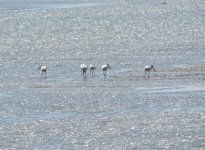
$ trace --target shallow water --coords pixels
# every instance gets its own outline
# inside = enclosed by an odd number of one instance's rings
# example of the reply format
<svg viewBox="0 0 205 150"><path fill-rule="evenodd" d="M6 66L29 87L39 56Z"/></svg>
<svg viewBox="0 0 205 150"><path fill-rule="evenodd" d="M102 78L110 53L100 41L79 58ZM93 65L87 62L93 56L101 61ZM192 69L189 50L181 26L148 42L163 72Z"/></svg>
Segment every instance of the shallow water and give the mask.
<svg viewBox="0 0 205 150"><path fill-rule="evenodd" d="M167 5L162 5L160 0L154 1L135 1L100 3L84 6L84 2L78 3L78 7L72 7L73 3L60 8L53 3L48 3L50 7L26 9L22 6L11 10L6 7L0 10L0 74L0 149L205 149L205 143L205 76L204 13L205 2L201 0L177 0L167 1ZM79 67L81 63L89 64L94 63L98 66L92 77L87 71L87 78L81 77ZM153 64L158 72L151 72L149 79L144 77L143 67L148 64ZM41 63L48 65L47 78L41 78L40 74L37 69ZM112 69L107 71L107 78L102 77L101 65L110 63ZM93 4L95 1L89 1L85 4ZM40 6L41 2L34 2Z"/></svg>
<svg viewBox="0 0 205 150"><path fill-rule="evenodd" d="M19 0L21 1L0 1L0 9L55 9L70 8L77 7L94 6L99 4L97 3L91 3L75 2L55 1L23 1ZM98 3L101 4L103 3Z"/></svg>

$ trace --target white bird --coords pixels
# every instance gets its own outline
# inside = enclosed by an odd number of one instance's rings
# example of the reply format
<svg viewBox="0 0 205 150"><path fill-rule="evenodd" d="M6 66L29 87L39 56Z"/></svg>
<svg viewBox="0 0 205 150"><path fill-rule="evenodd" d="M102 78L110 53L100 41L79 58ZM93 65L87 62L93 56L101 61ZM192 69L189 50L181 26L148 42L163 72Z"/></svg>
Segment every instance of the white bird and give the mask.
<svg viewBox="0 0 205 150"><path fill-rule="evenodd" d="M94 64L90 64L89 69L90 67L90 74L94 75L93 74L94 70L96 69L96 65Z"/></svg>
<svg viewBox="0 0 205 150"><path fill-rule="evenodd" d="M146 78L146 72L148 72L148 77L149 79L149 74L152 69L155 71L156 71L156 70L153 65L149 65L147 66L144 67L145 75Z"/></svg>
<svg viewBox="0 0 205 150"><path fill-rule="evenodd" d="M84 64L82 64L80 65L81 73L83 76L86 76L87 66Z"/></svg>
<svg viewBox="0 0 205 150"><path fill-rule="evenodd" d="M44 74L46 78L46 74L47 68L45 65L40 65L38 69L39 70L41 70L41 78L43 75Z"/></svg>
<svg viewBox="0 0 205 150"><path fill-rule="evenodd" d="M104 65L102 67L104 77L106 77L106 72L108 68L111 69L110 65L108 64Z"/></svg>

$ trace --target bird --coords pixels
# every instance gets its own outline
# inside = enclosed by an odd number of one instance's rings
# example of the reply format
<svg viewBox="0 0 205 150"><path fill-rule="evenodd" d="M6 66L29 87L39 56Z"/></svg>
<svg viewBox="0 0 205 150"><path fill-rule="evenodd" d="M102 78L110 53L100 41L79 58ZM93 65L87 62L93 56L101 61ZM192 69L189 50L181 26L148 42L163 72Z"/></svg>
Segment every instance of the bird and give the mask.
<svg viewBox="0 0 205 150"><path fill-rule="evenodd" d="M156 70L153 65L148 65L144 67L145 75L146 78L146 72L148 72L148 77L149 79L149 74L152 69L156 72Z"/></svg>
<svg viewBox="0 0 205 150"><path fill-rule="evenodd" d="M81 71L81 75L85 77L86 76L87 66L85 64L81 64L80 67Z"/></svg>
<svg viewBox="0 0 205 150"><path fill-rule="evenodd" d="M89 69L90 67L90 74L94 75L93 74L94 70L96 69L96 65L94 64L90 64Z"/></svg>
<svg viewBox="0 0 205 150"><path fill-rule="evenodd" d="M106 72L108 68L111 69L110 65L108 64L106 64L102 66L103 74L105 78L106 76Z"/></svg>
<svg viewBox="0 0 205 150"><path fill-rule="evenodd" d="M46 74L47 69L46 65L39 65L38 71L39 69L41 72L41 77L42 77L44 73L45 76L43 77L46 77Z"/></svg>

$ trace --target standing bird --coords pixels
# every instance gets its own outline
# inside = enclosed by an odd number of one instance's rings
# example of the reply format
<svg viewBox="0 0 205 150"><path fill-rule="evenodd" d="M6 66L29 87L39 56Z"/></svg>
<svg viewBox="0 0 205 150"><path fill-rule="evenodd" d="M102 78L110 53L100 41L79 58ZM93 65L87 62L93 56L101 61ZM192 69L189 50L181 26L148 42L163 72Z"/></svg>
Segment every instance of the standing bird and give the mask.
<svg viewBox="0 0 205 150"><path fill-rule="evenodd" d="M149 79L149 74L152 69L156 72L156 71L153 65L149 66L145 66L144 68L145 72L145 78L146 76L146 72L148 72L148 77Z"/></svg>
<svg viewBox="0 0 205 150"><path fill-rule="evenodd" d="M108 68L111 69L110 65L108 64L104 65L102 67L104 77L106 77L106 72Z"/></svg>
<svg viewBox="0 0 205 150"><path fill-rule="evenodd" d="M94 75L93 74L93 73L96 68L95 64L90 64L89 69L90 67L90 74Z"/></svg>
<svg viewBox="0 0 205 150"><path fill-rule="evenodd" d="M85 64L81 64L80 66L81 72L81 76L82 74L85 78L86 76L87 66Z"/></svg>
<svg viewBox="0 0 205 150"><path fill-rule="evenodd" d="M41 77L42 77L44 73L45 76L43 77L47 77L46 76L47 67L44 65L40 65L38 69L39 70L41 71Z"/></svg>

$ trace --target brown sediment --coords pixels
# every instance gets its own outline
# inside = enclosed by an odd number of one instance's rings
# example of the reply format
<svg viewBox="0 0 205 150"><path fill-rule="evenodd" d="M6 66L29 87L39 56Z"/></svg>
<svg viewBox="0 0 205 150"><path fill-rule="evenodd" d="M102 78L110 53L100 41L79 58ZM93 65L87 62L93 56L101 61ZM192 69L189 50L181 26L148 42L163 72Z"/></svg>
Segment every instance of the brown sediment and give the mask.
<svg viewBox="0 0 205 150"><path fill-rule="evenodd" d="M205 80L205 65L194 65L192 66L188 66L177 68L175 68L157 69L157 72L150 72L150 76L149 78L145 77L147 78L144 77L144 72L135 72L134 70L132 71L121 73L118 75L111 76L113 79L118 80L128 80L132 81L137 80L174 80Z"/></svg>
<svg viewBox="0 0 205 150"><path fill-rule="evenodd" d="M34 85L30 85L29 88L33 88L36 89L34 88L38 89L38 88L40 89L43 88L41 89L46 88L82 88L82 84L81 86L81 84L77 85L67 85L53 84L52 85L46 84L32 84ZM85 85L87 86L83 86L83 87L90 88L116 88L116 86L114 86L106 85L108 86L104 85ZM118 86L118 88L123 87L124 87L123 84L122 86Z"/></svg>
<svg viewBox="0 0 205 150"><path fill-rule="evenodd" d="M157 71L164 72L200 72L205 71L205 64L200 64L202 65L197 65L187 66L176 68L172 68L160 69Z"/></svg>
<svg viewBox="0 0 205 150"><path fill-rule="evenodd" d="M150 76L149 78L145 77L147 78L144 77L144 72L137 72L133 70L133 71L122 72L116 75L111 75L108 77L110 78L104 81L127 81L154 80L205 80L205 65L194 65L192 66L187 66L178 68L174 68L158 69L157 72L150 72ZM72 85L59 84L50 84L40 83L36 83L31 85L30 84L29 88L78 88L82 87L82 83L76 83ZM88 85L83 85L84 86L90 88L100 87L103 88L115 88L115 86L95 85L90 84Z"/></svg>
<svg viewBox="0 0 205 150"><path fill-rule="evenodd" d="M199 76L189 76L185 75L177 76L178 75L174 76L176 75L170 76L168 75L164 76L160 76L154 75L156 76L151 76L148 78L132 76L128 77L121 78L121 79L130 80L128 81L145 80L205 80L205 73L203 77L203 75Z"/></svg>
<svg viewBox="0 0 205 150"><path fill-rule="evenodd" d="M51 85L45 84L32 84L34 85L30 85L29 88L51 88Z"/></svg>

